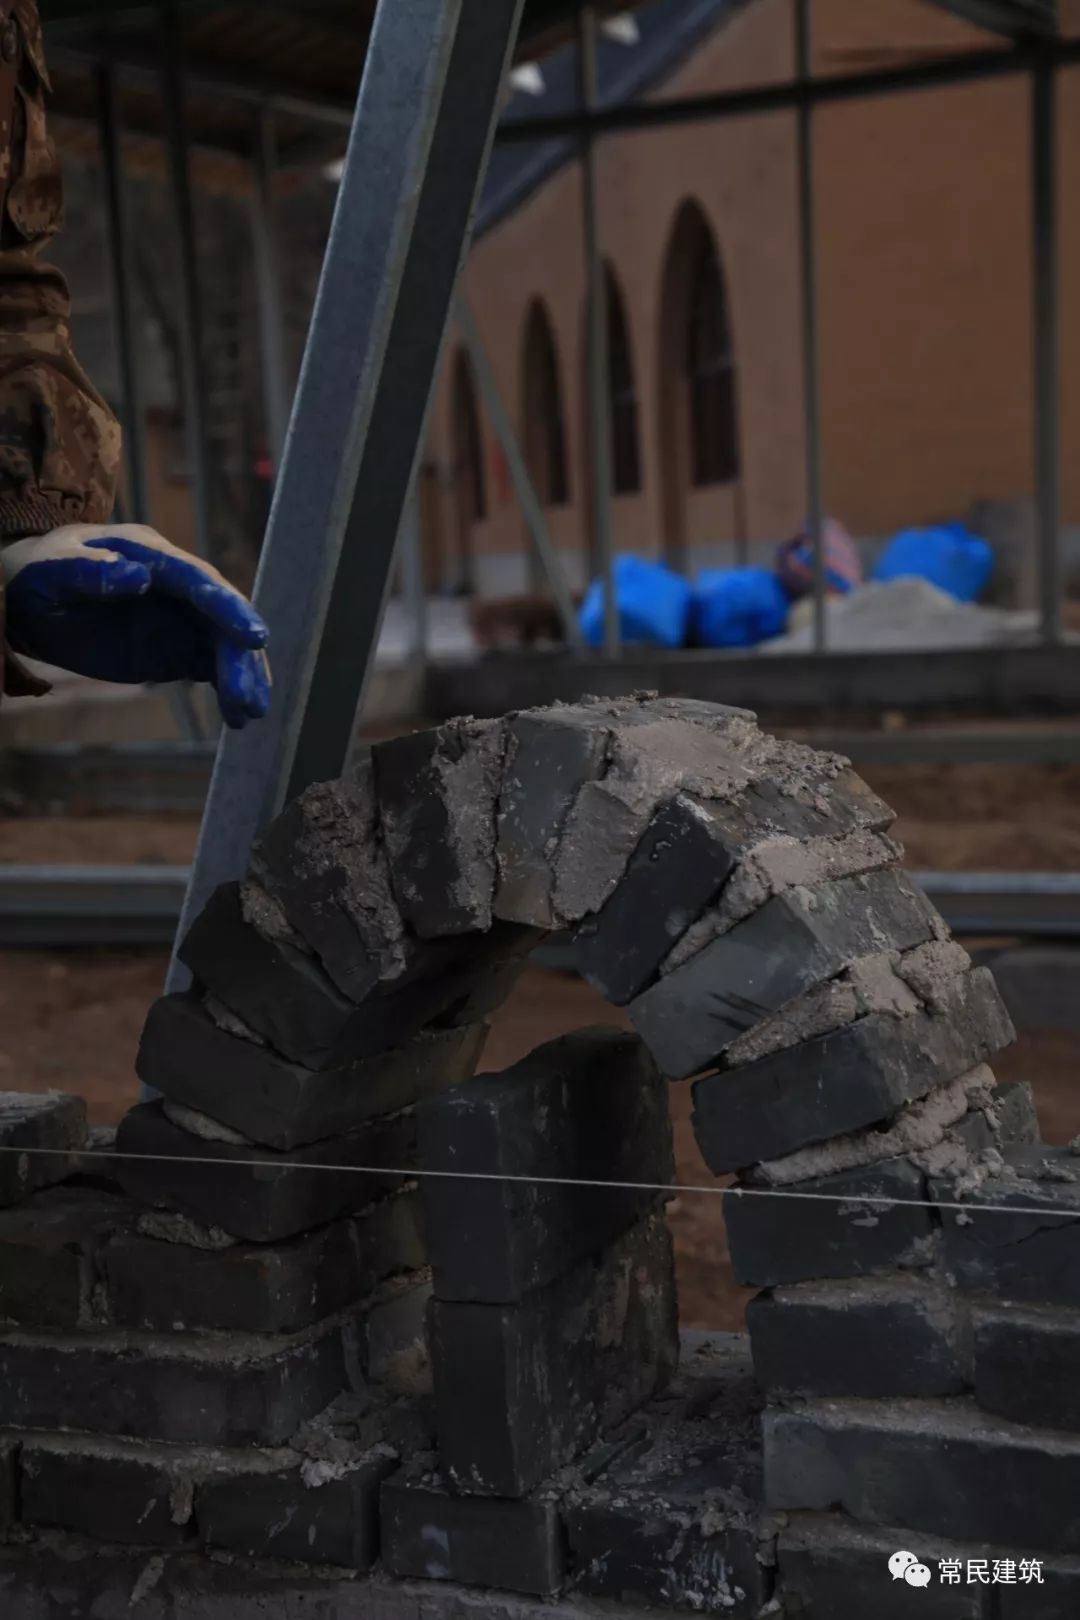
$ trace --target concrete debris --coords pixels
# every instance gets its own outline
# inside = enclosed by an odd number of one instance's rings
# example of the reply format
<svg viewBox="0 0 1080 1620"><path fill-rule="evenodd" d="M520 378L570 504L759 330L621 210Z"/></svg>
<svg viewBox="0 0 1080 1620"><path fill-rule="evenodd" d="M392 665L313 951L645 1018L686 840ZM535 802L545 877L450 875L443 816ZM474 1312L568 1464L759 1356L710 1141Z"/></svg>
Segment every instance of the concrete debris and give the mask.
<svg viewBox="0 0 1080 1620"><path fill-rule="evenodd" d="M1030 611L1014 612L961 602L926 579L910 576L884 582L869 581L841 597L829 597L826 602L826 638L829 651L870 652L1026 644L1036 638L1039 615ZM801 653L813 648L813 625L805 625L761 645L762 654Z"/></svg>

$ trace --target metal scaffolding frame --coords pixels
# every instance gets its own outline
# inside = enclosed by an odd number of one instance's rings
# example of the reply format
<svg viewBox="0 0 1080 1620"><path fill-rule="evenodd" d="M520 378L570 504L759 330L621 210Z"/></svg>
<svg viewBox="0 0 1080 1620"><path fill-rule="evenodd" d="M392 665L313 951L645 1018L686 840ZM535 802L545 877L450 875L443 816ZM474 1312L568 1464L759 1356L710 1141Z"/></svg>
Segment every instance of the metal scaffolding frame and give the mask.
<svg viewBox="0 0 1080 1620"><path fill-rule="evenodd" d="M427 412L524 0L486 0L482 8L459 0L411 0L408 10L383 0L376 16L255 590L255 601L271 627L279 698L263 723L221 738L180 931L218 883L245 870L253 840L286 799L314 781L340 774L347 760L382 614L407 498L413 486ZM184 984L185 970L174 960L168 983Z"/></svg>
<svg viewBox="0 0 1080 1620"><path fill-rule="evenodd" d="M408 8L380 0L356 108L237 78L211 63L181 57L173 4L161 6L166 51L161 63L107 34L55 49L56 64L97 69L114 253L114 279L128 414L138 409L123 236L122 165L112 89L117 78L160 88L180 250L185 401L200 538L208 543L210 510L201 364L200 302L185 136L185 89L236 102L255 112L247 155L256 177L252 222L268 430L279 472L255 597L271 624L278 697L267 722L221 741L185 913L189 918L216 883L243 870L255 835L288 795L344 768L378 632L435 376L490 143L572 138L580 147L587 279L592 518L605 589L605 654L620 651L613 574L605 304L596 163L598 141L620 133L787 112L795 114L804 351L807 514L814 555L815 655L826 668L824 518L814 245L812 114L821 106L1026 74L1031 84L1033 335L1036 405L1035 441L1042 637L1049 651L1061 635L1060 489L1061 473L1055 90L1059 70L1080 63L1080 41L1035 33L1015 43L890 69L814 76L811 58L811 0L794 0L794 78L697 97L600 105L595 76L595 18L591 4L580 12L580 106L566 115L520 119L497 126L501 90L517 34L524 0L411 0ZM351 131L322 279L287 435L288 387L273 237L274 118L280 114L329 132ZM580 647L568 591L519 447L467 310L459 304L463 337L568 635ZM406 569L418 614L422 603L414 495ZM133 497L146 499L138 429L129 440ZM1001 0L961 0L987 17L1006 18ZM423 657L424 635L418 618L416 653Z"/></svg>
<svg viewBox="0 0 1080 1620"><path fill-rule="evenodd" d="M583 214L588 289L588 381L592 524L604 593L605 652L619 652L619 629L614 592L602 257L597 223L596 144L603 135L788 111L795 111L804 360L804 426L807 527L814 555L814 649L821 653L826 644L822 439L814 248L812 114L820 106L1026 74L1031 84L1033 331L1039 602L1043 640L1053 646L1061 637L1060 485L1061 463L1055 111L1057 70L1080 63L1080 40L1054 37L1030 9L1030 35L1014 43L889 69L814 76L811 59L812 0L793 0L796 76L789 81L694 97L599 106L595 82L595 18L591 4L580 10L580 106L570 114L517 119L496 128L495 140L517 142L572 136L581 143ZM258 119L252 154L257 181L253 218L267 419L271 444L280 460L289 392L283 359L280 296L275 277L272 228L273 120L276 112L334 132L352 121L352 110L268 85L241 81L210 63L180 60L175 23L165 23L173 43L165 60L164 102L180 253L185 395L199 534L205 546L209 523L208 460L201 406L198 280L184 144L183 87L252 107ZM55 58L67 67L95 65L106 77L100 78L103 131L108 123L106 88L118 76L149 84L161 69L131 44L104 38L59 47ZM527 486L521 456L508 456L529 529L565 624L568 592L554 583L558 560ZM1021 18L1016 9L979 0L972 18L1002 29ZM145 480L137 437L132 450L134 486ZM506 447L513 424L501 412L499 437Z"/></svg>

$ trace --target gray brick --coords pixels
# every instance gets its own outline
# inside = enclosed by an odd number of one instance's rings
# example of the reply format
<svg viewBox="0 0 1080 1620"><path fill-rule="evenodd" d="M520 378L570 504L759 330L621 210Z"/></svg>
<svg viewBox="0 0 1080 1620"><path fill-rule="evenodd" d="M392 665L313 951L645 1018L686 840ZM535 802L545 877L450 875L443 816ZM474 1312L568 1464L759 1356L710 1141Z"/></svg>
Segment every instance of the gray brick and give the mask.
<svg viewBox="0 0 1080 1620"><path fill-rule="evenodd" d="M1080 1358L1080 1311L1012 1305L979 1305L973 1311L974 1395L980 1407L1017 1423L1070 1430L1080 1429L1080 1390L1075 1372Z"/></svg>
<svg viewBox="0 0 1080 1620"><path fill-rule="evenodd" d="M375 745L372 754L383 835L389 857L392 882L401 913L419 937L433 937L490 927L496 876L494 847L496 807L501 786L506 737L505 722L461 719L432 730L417 732Z"/></svg>
<svg viewBox="0 0 1080 1620"><path fill-rule="evenodd" d="M430 1396L432 1384L428 1331L428 1309L431 1296L430 1277L425 1273L398 1278L387 1286L365 1312L360 1327L360 1351L365 1379L391 1393L419 1396Z"/></svg>
<svg viewBox="0 0 1080 1620"><path fill-rule="evenodd" d="M630 1004L630 1017L667 1074L682 1079L713 1065L736 1038L817 984L832 977L854 961L877 950L910 948L932 937L934 922L928 901L903 873L887 870L783 891L702 949Z"/></svg>
<svg viewBox="0 0 1080 1620"><path fill-rule="evenodd" d="M21 1441L15 1438L0 1437L0 1536L5 1536L15 1525L19 1516L19 1461L21 1449Z"/></svg>
<svg viewBox="0 0 1080 1620"><path fill-rule="evenodd" d="M290 1062L268 1047L227 1033L214 1023L196 994L162 996L152 1007L142 1037L136 1067L143 1082L166 1097L207 1114L267 1147L288 1150L345 1132L378 1115L396 1112L446 1086L458 1084L473 1073L488 1032L483 1024L421 1033L397 1048L359 1060L340 1068L315 1071Z"/></svg>
<svg viewBox="0 0 1080 1620"><path fill-rule="evenodd" d="M565 1559L558 1503L549 1495L513 1501L450 1494L432 1466L434 1459L419 1459L418 1464L391 1477L383 1484L381 1498L383 1563L390 1574L405 1579L448 1580L475 1587L494 1588L542 1596L556 1594L563 1584Z"/></svg>
<svg viewBox="0 0 1080 1620"><path fill-rule="evenodd" d="M72 1168L72 1160L63 1150L77 1150L84 1145L87 1133L86 1106L82 1098L56 1093L21 1093L0 1090L0 1147L5 1150L0 1155L0 1207L16 1204L35 1190L63 1180Z"/></svg>
<svg viewBox="0 0 1080 1620"><path fill-rule="evenodd" d="M542 1184L544 1178L668 1184L674 1176L667 1087L638 1038L609 1028L595 1028L549 1042L501 1074L487 1074L429 1101L418 1112L419 1159L424 1170L536 1179L475 1181L429 1177L421 1181L436 1293L440 1299L508 1303L545 1284L588 1255L597 1252L656 1204L655 1192Z"/></svg>
<svg viewBox="0 0 1080 1620"><path fill-rule="evenodd" d="M916 1166L903 1158L799 1184L798 1192L826 1194L825 1200L797 1200L758 1194L724 1200L724 1212L732 1264L737 1282L751 1286L774 1286L818 1279L853 1277L929 1265L934 1256L932 1212L920 1203L926 1196L926 1179ZM854 1199L897 1199L896 1203L865 1204ZM835 1198L854 1200L847 1203L831 1201Z"/></svg>
<svg viewBox="0 0 1080 1620"><path fill-rule="evenodd" d="M965 1341L965 1323L950 1292L923 1279L904 1275L856 1281L809 1282L758 1296L748 1304L747 1317L756 1374L762 1386L773 1392L856 1396L931 1396L958 1393L970 1382Z"/></svg>
<svg viewBox="0 0 1080 1620"><path fill-rule="evenodd" d="M889 1119L902 1105L967 1072L1012 1040L1014 1033L988 970L977 969L956 979L939 1009L897 1018L885 1013L871 1014L843 1028L738 1068L701 1079L693 1085L695 1135L707 1164L716 1174L736 1170Z"/></svg>
<svg viewBox="0 0 1080 1620"><path fill-rule="evenodd" d="M931 1196L945 1204L969 1201L1005 1206L1009 1212L980 1213L944 1207L940 1210L947 1266L960 1287L1025 1302L1080 1307L1080 1180L1050 1178L1080 1176L1080 1161L1067 1150L1042 1146L1009 1153L1011 1173L982 1179L976 1193L966 1193L945 1179L930 1183Z"/></svg>
<svg viewBox="0 0 1080 1620"><path fill-rule="evenodd" d="M197 1491L197 1514L200 1539L205 1547L255 1559L266 1558L323 1565L341 1565L360 1571L369 1570L379 1554L379 1492L382 1481L395 1466L394 1455L384 1448L343 1466L326 1469L327 1477L307 1483L301 1467L295 1464L275 1470L235 1469L210 1480Z"/></svg>
<svg viewBox="0 0 1080 1620"><path fill-rule="evenodd" d="M372 1121L353 1132L285 1153L196 1136L167 1119L159 1102L133 1107L120 1126L118 1147L128 1158L120 1160L123 1184L132 1197L154 1207L178 1209L203 1223L254 1243L275 1243L358 1210L396 1189L402 1178L348 1166L380 1166L409 1169L415 1166L415 1116L410 1112ZM323 1164L342 1168L309 1168Z"/></svg>
<svg viewBox="0 0 1080 1620"><path fill-rule="evenodd" d="M999 1583L995 1589L998 1608L991 1620L1073 1620L1080 1606L1080 1558L1053 1558L1040 1560L1039 1572L1029 1572L1029 1580L1020 1580L1018 1568L1016 1581ZM1015 1559L1015 1550L1006 1555Z"/></svg>
<svg viewBox="0 0 1080 1620"><path fill-rule="evenodd" d="M114 1239L101 1257L110 1314L115 1325L157 1331L296 1332L367 1298L385 1278L423 1266L426 1258L419 1230L418 1194L412 1190L382 1199L355 1218L338 1221L288 1242L275 1245L239 1243L227 1248L205 1249L128 1232Z"/></svg>
<svg viewBox="0 0 1080 1620"><path fill-rule="evenodd" d="M624 1426L625 1444L611 1447L612 1459L586 1482L579 1477L588 1467L589 1457L572 1469L564 1505L574 1586L585 1593L627 1605L645 1604L756 1617L769 1599L772 1583L767 1546L775 1529L758 1513L761 1491L760 1395L755 1386L744 1338L729 1344L706 1341L699 1350L685 1352L682 1372L665 1393Z"/></svg>
<svg viewBox="0 0 1080 1620"><path fill-rule="evenodd" d="M657 973L663 959L685 931L711 903L735 867L735 855L721 807L680 794L660 808L634 852L616 889L597 914L583 922L574 935L575 957L581 973L609 1000L620 1006L639 996Z"/></svg>
<svg viewBox="0 0 1080 1620"><path fill-rule="evenodd" d="M953 1543L901 1528L879 1529L858 1525L838 1514L792 1514L780 1530L777 1550L780 1599L785 1620L850 1620L911 1620L916 1613L925 1620L990 1620L983 1603L989 1600L989 1590L980 1584L966 1584L966 1565L969 1557L993 1559L990 1549ZM932 1581L914 1597L912 1589L903 1579L892 1579L887 1560L899 1550L909 1550L931 1570ZM963 1566L960 1585L941 1582L939 1564L947 1559L960 1559Z"/></svg>
<svg viewBox="0 0 1080 1620"><path fill-rule="evenodd" d="M77 1435L26 1438L21 1449L21 1519L24 1524L39 1528L58 1528L114 1544L142 1544L161 1547L180 1547L193 1537L193 1472L189 1456L117 1441L99 1442Z"/></svg>
<svg viewBox="0 0 1080 1620"><path fill-rule="evenodd" d="M0 1323L22 1327L73 1328L88 1318L94 1278L94 1256L109 1235L132 1219L126 1201L107 1192L70 1187L43 1189L18 1207L0 1211Z"/></svg>
<svg viewBox="0 0 1080 1620"><path fill-rule="evenodd" d="M224 1337L200 1341L119 1333L67 1337L16 1332L0 1337L0 1426L49 1430L59 1428L184 1443L238 1446L283 1444L307 1420L349 1387L342 1329L332 1324L320 1332L297 1338Z"/></svg>
<svg viewBox="0 0 1080 1620"><path fill-rule="evenodd" d="M289 923L310 947L337 988L351 1001L360 1001L383 980L391 979L403 970L411 954L392 891L387 853L378 834L375 796L370 763L350 782L315 783L290 803L265 832L256 847L253 865L261 882L283 910Z"/></svg>
<svg viewBox="0 0 1080 1620"><path fill-rule="evenodd" d="M1080 1548L1080 1524L1075 1507L1080 1491L1080 1438L1020 1426L986 1415L965 1398L948 1400L906 1401L820 1400L792 1410L772 1409L765 1414L766 1504L775 1509L841 1510L863 1523L904 1526L961 1541L978 1541L1035 1555L1042 1551L1076 1553Z"/></svg>
<svg viewBox="0 0 1080 1620"><path fill-rule="evenodd" d="M514 1306L433 1302L432 1345L440 1460L452 1489L469 1493L520 1497L588 1446L600 1430L624 1418L667 1381L678 1357L670 1238L662 1217L654 1216L619 1239L605 1255L589 1260Z"/></svg>
<svg viewBox="0 0 1080 1620"><path fill-rule="evenodd" d="M507 754L497 820L497 883L493 914L506 920L547 929L556 924L554 854L559 836L582 785L603 775L612 727L601 711L582 706L527 712L516 715L510 723Z"/></svg>
<svg viewBox="0 0 1080 1620"><path fill-rule="evenodd" d="M285 940L266 938L243 918L238 884L224 884L215 892L181 944L179 954L197 981L288 1059L312 1069L336 1068L400 1045L443 1016L450 1022L472 1022L482 1015L469 1004L508 958L515 958L532 943L532 934L512 926L494 927L487 933L427 943L400 978L392 980L358 1007L337 989L315 958Z"/></svg>

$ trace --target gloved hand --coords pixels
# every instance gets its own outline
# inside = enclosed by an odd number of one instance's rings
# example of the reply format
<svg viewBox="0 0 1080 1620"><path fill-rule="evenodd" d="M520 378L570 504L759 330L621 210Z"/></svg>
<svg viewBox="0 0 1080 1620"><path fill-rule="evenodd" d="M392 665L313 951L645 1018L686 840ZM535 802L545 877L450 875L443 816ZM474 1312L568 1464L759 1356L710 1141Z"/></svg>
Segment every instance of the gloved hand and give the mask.
<svg viewBox="0 0 1080 1620"><path fill-rule="evenodd" d="M213 566L183 551L144 525L73 525L11 544L0 556L6 582L7 638L13 651L93 678L132 684L189 680L213 684L225 724L235 729L266 714L270 699L270 671L264 648L269 637L266 625L248 602Z"/></svg>

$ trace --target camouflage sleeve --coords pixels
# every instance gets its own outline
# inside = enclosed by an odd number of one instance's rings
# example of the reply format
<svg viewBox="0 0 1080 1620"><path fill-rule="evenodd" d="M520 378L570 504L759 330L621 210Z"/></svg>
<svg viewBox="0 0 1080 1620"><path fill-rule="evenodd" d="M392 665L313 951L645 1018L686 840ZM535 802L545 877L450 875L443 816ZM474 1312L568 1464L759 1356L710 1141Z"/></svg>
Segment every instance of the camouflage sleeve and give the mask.
<svg viewBox="0 0 1080 1620"><path fill-rule="evenodd" d="M62 274L39 261L39 252L61 225L62 207L59 165L46 129L44 99L49 86L36 0L8 0L0 26L0 544L73 522L106 522L112 514L121 437L115 418L74 358L69 331L70 300Z"/></svg>

